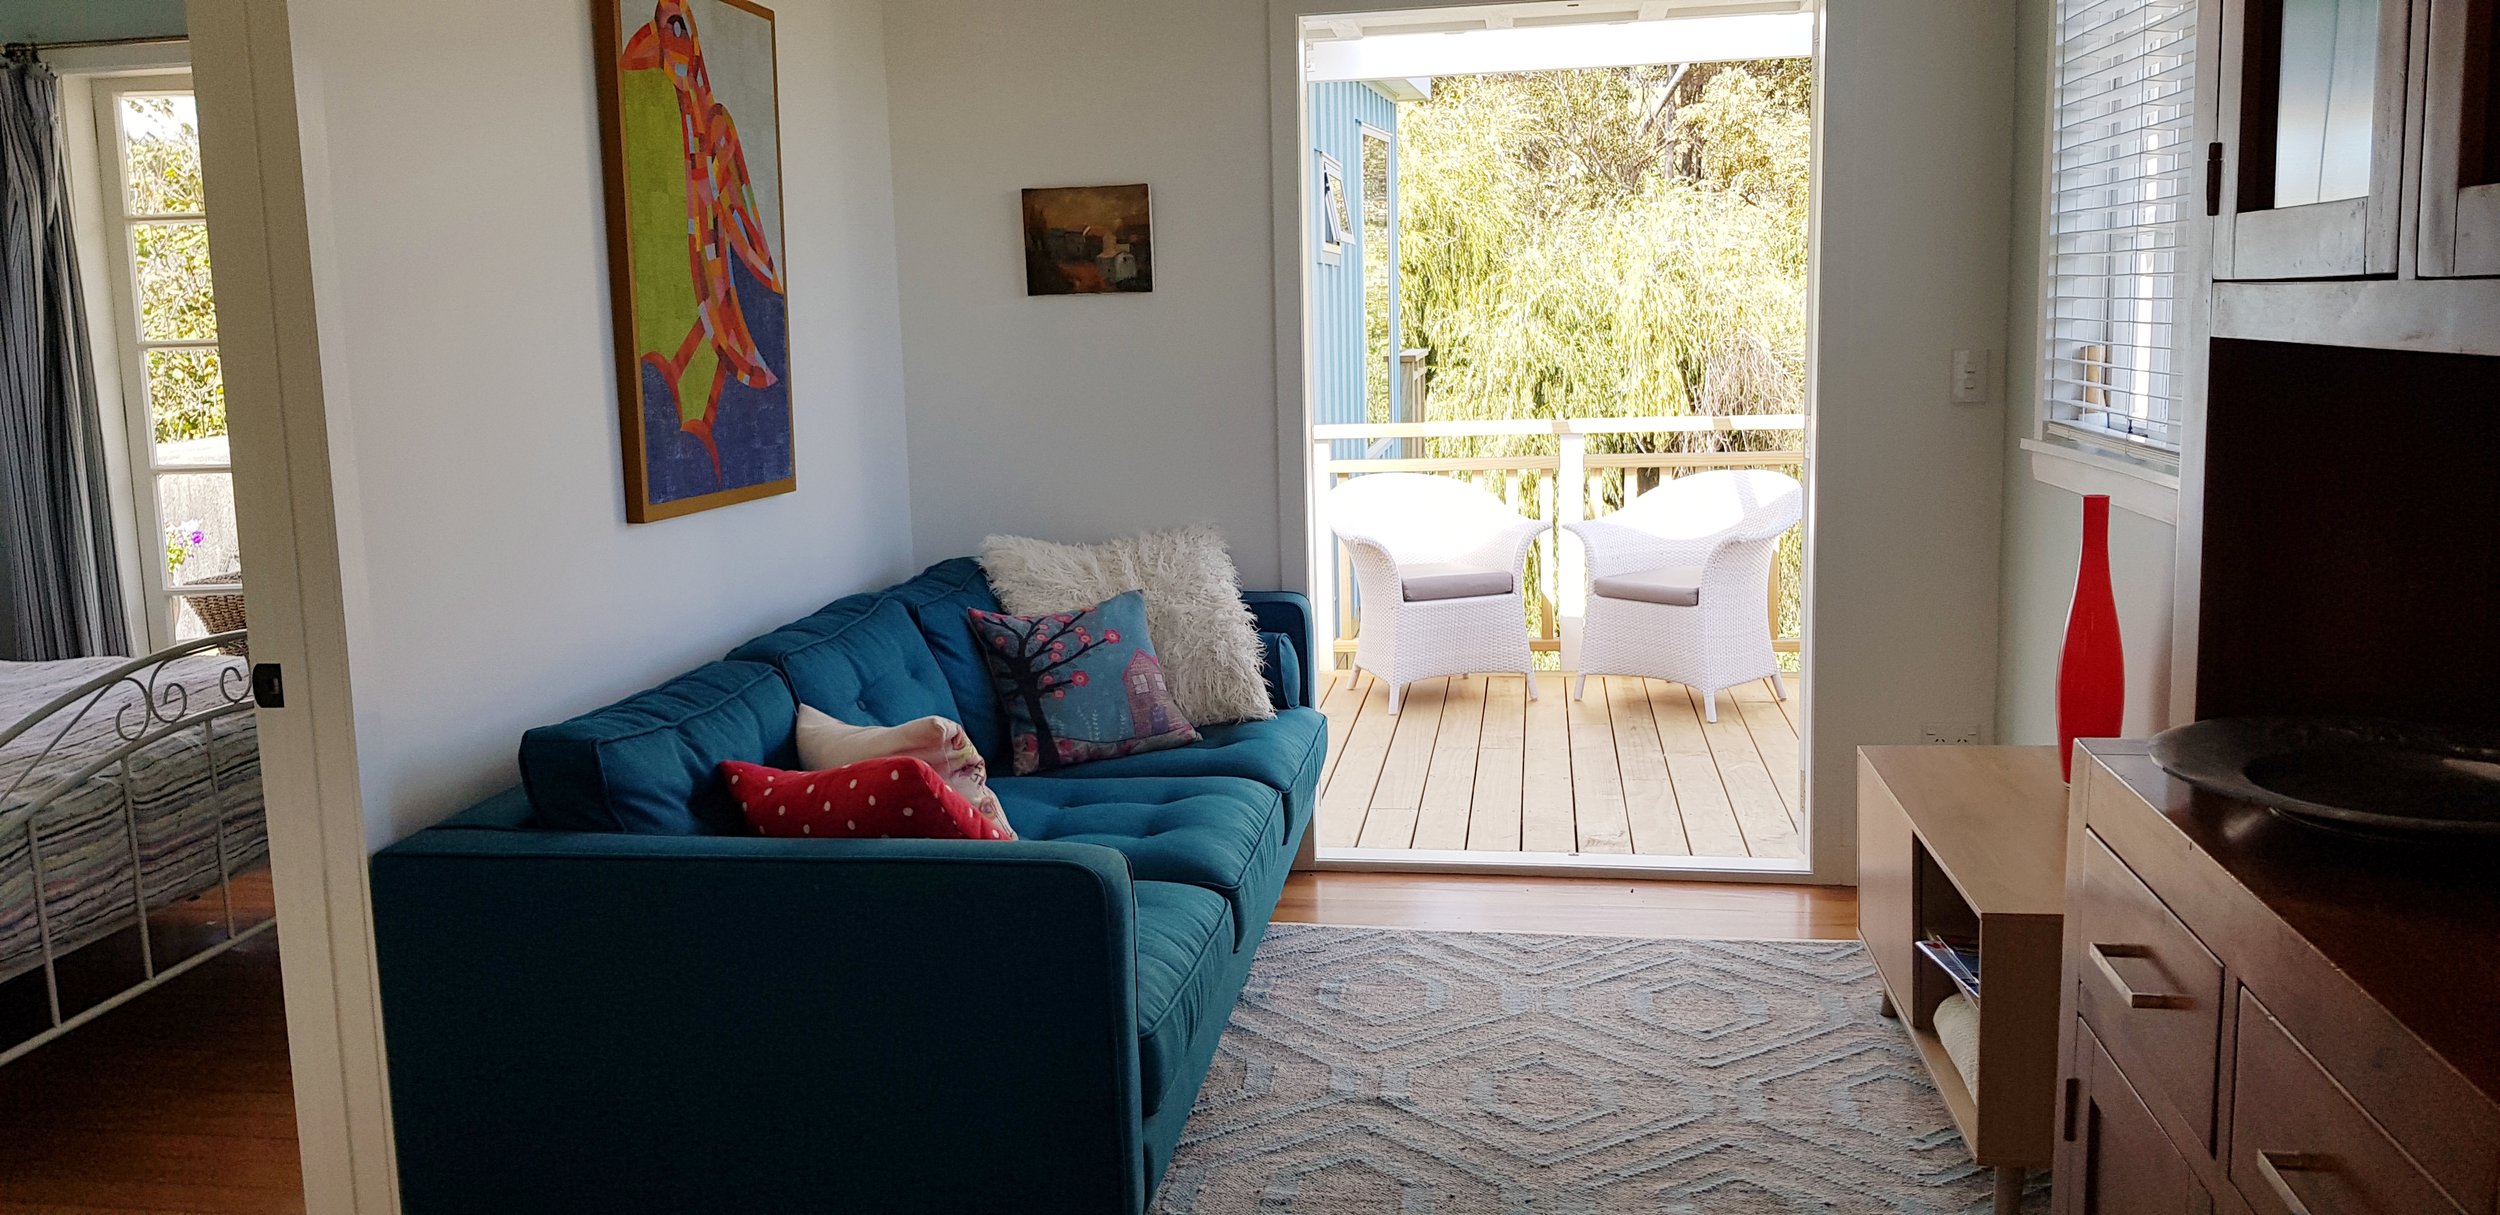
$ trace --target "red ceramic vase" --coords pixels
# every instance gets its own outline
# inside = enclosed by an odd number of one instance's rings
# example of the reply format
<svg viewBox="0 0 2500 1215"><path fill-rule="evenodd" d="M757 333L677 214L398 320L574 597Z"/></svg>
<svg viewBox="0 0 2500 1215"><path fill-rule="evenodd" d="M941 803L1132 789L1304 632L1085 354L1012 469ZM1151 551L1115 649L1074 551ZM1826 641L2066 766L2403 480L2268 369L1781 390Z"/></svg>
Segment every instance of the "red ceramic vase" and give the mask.
<svg viewBox="0 0 2500 1215"><path fill-rule="evenodd" d="M2110 574L2108 545L2110 500L2107 495L2085 495L2083 500L2083 527L2081 556L2060 659L2057 693L2061 772L2070 781L2074 739L2116 737L2121 729L2125 696L2123 651Z"/></svg>

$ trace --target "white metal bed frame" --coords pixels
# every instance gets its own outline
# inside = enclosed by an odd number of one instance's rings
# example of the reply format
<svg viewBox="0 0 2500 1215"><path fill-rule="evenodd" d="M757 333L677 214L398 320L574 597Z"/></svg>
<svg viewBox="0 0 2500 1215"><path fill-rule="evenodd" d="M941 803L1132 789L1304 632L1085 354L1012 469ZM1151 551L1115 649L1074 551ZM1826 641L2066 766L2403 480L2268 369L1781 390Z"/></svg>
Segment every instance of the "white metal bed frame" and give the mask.
<svg viewBox="0 0 2500 1215"><path fill-rule="evenodd" d="M274 916L237 928L232 887L236 871L229 851L215 721L254 710L248 677L240 666L223 669L208 704L194 708L192 688L178 679L162 683L165 667L175 660L238 647L247 640L247 630L233 630L183 642L101 673L51 699L27 717L0 729L0 749L58 717L59 728L0 790L0 806L26 786L68 735L118 688L137 693L114 707L112 726L118 742L64 778L52 781L28 803L26 826L50 1027L0 1050L0 1066L13 1061L275 926ZM210 799L217 808L215 838L225 938L159 970L148 926L150 910L136 805L131 792L130 757L168 738L191 729L199 730L207 764ZM43 812L61 797L115 767L119 769L122 827L130 853L133 920L127 925L105 928L65 950L59 946L45 895L46 877L40 831ZM67 1017L63 1013L58 964L62 955L126 929L136 928L144 977L139 982Z"/></svg>

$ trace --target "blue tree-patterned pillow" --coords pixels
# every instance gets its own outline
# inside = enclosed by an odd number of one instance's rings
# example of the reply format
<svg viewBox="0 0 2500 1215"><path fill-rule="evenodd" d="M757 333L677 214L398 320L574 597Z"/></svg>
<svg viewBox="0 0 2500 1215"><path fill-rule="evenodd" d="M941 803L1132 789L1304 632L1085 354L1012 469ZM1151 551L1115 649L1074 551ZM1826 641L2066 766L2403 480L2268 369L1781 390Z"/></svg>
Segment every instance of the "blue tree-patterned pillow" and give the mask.
<svg viewBox="0 0 2500 1215"><path fill-rule="evenodd" d="M1185 745L1201 737L1170 696L1149 636L1143 591L1131 590L1082 611L1019 616L968 609L968 619L1010 724L1014 774L1021 775L1096 760Z"/></svg>

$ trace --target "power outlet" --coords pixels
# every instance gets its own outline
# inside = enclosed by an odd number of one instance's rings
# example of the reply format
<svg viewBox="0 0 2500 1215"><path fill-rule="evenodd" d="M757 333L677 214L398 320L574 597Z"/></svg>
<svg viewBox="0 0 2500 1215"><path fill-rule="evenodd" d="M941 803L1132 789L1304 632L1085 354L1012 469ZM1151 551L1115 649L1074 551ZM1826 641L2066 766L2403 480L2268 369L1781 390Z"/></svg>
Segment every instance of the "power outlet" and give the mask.
<svg viewBox="0 0 2500 1215"><path fill-rule="evenodd" d="M1978 745L1982 742L1980 726L1974 722L1932 722L1921 725L1922 742L1927 744L1950 745Z"/></svg>

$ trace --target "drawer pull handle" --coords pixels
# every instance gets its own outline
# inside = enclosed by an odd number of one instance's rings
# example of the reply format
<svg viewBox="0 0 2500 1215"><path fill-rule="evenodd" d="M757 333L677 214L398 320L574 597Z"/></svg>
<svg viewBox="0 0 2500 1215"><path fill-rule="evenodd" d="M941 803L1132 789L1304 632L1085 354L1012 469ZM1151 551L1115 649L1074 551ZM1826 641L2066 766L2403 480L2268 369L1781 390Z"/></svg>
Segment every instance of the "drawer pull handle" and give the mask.
<svg viewBox="0 0 2500 1215"><path fill-rule="evenodd" d="M2151 958L2151 949L2141 945L2096 943L2088 946L2088 951L2096 967L2107 982L2126 1000L2128 1007L2136 1009L2185 1009L2194 1007L2194 999L2183 995L2137 992L2118 972L2111 961L2112 957L2135 958Z"/></svg>
<svg viewBox="0 0 2500 1215"><path fill-rule="evenodd" d="M2311 1209L2297 1194L2284 1176L2285 1172L2330 1170L2333 1166L2332 1158L2323 1155L2261 1151L2256 1152L2256 1170L2274 1195L2294 1215L2313 1215Z"/></svg>

